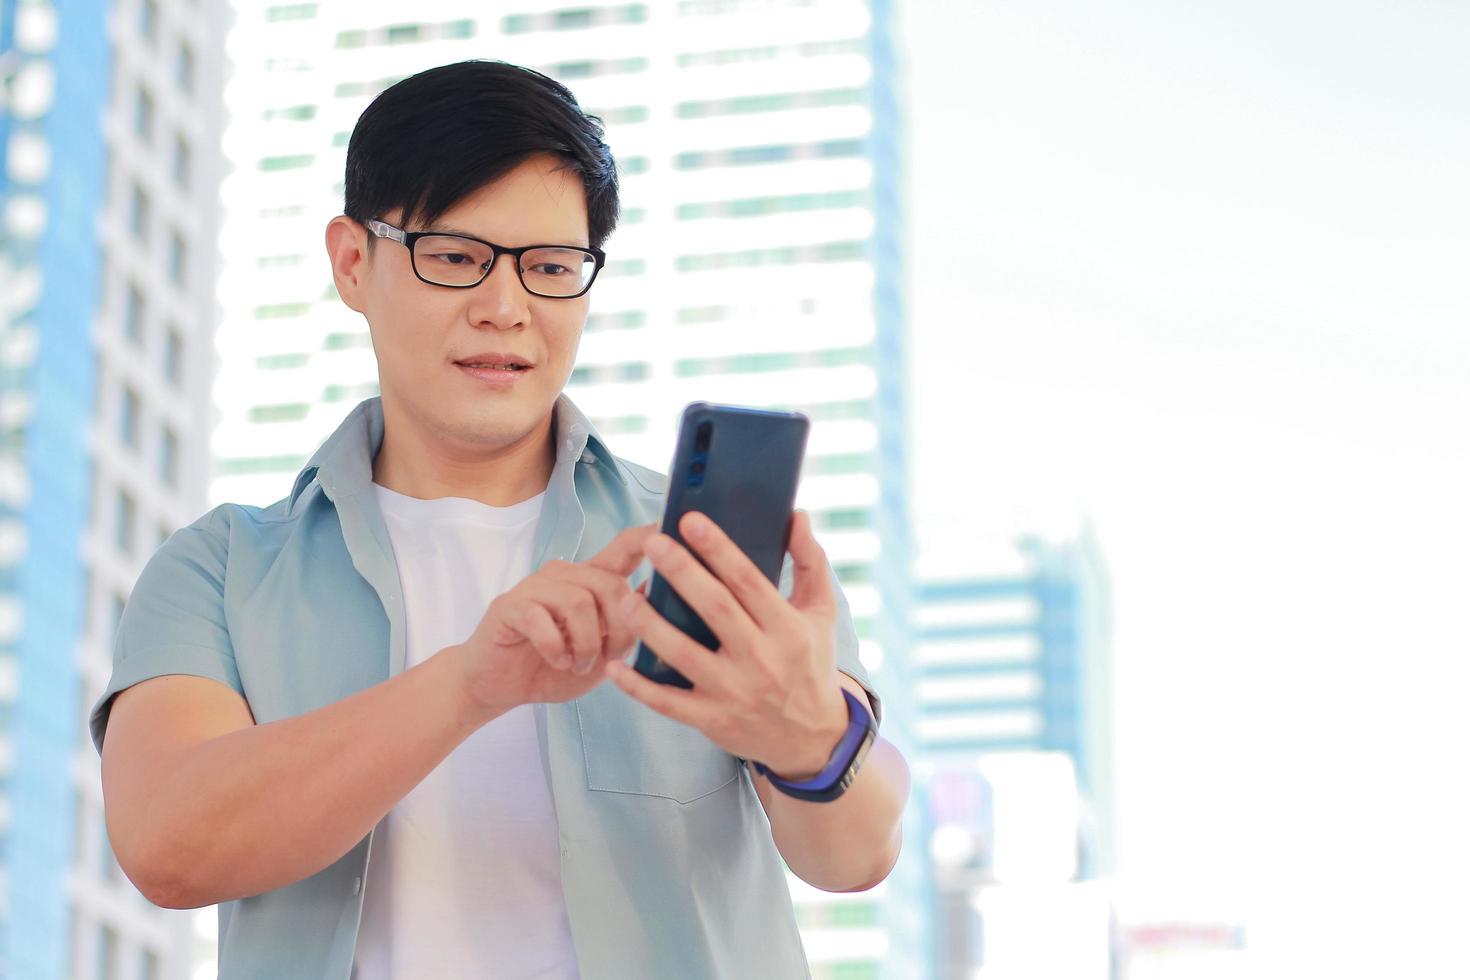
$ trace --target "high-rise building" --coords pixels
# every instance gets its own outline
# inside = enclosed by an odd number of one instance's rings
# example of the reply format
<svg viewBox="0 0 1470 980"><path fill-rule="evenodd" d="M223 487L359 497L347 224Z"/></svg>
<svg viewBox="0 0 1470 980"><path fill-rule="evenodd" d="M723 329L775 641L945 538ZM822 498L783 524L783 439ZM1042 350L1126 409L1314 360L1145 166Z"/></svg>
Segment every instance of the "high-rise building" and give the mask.
<svg viewBox="0 0 1470 980"><path fill-rule="evenodd" d="M1015 897L1035 888L1052 889L1057 902L1079 902L1076 922L1087 922L1090 937L1106 933L1107 913L1097 889L1069 887L1108 876L1113 870L1112 686L1107 587L1100 554L1089 524L1074 539L1032 534L1013 542L951 542L941 555L923 554L916 568L914 669L917 674L918 777L927 789L937 907L935 931L941 978L970 976L989 949L1024 950L1029 939L1007 936L998 948L999 929L1014 927L1031 913L1012 913ZM997 921L980 921L986 909Z"/></svg>
<svg viewBox="0 0 1470 980"><path fill-rule="evenodd" d="M0 420L0 975L19 978L182 978L191 975L192 915L156 909L131 886L114 861L103 821L98 758L86 734L86 715L110 676L112 632L133 580L161 539L204 507L214 289L223 6L216 0L124 0L105 9L75 0L0 2Z"/></svg>
<svg viewBox="0 0 1470 980"><path fill-rule="evenodd" d="M797 505L807 509L850 600L866 661L885 700L884 735L902 746L908 742L908 528L897 81L886 0L711 0L500 6L494 14L433 0L414 5L360 2L280 3L244 7L228 43L235 74L226 96L232 117L225 147L234 169L225 186L223 303L212 500L267 504L288 494L293 475L357 401L377 393L377 373L366 324L335 295L325 255L322 229L341 210L345 148L356 119L378 91L430 66L471 58L499 59L536 68L570 85L583 105L603 120L622 175L623 216L598 283L568 390L619 454L666 470L681 408L694 399L801 410L814 420ZM872 893L832 895L792 884L816 977L928 976L923 854L910 845L899 869Z"/></svg>

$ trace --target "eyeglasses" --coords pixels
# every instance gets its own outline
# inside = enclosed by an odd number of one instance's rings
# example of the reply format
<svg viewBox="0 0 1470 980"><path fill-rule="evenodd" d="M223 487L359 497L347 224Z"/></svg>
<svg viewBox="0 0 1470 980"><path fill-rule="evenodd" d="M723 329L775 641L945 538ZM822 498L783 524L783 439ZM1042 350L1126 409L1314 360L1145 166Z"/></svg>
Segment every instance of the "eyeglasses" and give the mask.
<svg viewBox="0 0 1470 980"><path fill-rule="evenodd" d="M468 288L478 285L489 274L498 255L505 254L514 258L517 273L524 288L534 295L552 298L576 298L587 292L605 261L605 253L600 249L541 244L510 248L465 235L431 232L409 232L377 219L370 219L365 225L375 235L399 242L409 249L413 270L417 278L427 283L454 288Z"/></svg>

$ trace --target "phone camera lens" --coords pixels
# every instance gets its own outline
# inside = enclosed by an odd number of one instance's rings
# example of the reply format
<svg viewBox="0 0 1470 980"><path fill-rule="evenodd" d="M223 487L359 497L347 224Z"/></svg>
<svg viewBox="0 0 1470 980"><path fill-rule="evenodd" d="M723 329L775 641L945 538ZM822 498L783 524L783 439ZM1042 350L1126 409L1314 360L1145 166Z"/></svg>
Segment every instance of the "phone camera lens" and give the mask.
<svg viewBox="0 0 1470 980"><path fill-rule="evenodd" d="M704 463L697 461L691 465L691 470L696 473L702 472L704 469Z"/></svg>

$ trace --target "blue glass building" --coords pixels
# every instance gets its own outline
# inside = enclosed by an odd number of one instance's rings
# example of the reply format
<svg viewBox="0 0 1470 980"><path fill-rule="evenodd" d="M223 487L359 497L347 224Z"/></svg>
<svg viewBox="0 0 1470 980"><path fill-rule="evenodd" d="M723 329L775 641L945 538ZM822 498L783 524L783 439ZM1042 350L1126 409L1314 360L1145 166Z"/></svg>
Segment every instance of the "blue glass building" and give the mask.
<svg viewBox="0 0 1470 980"><path fill-rule="evenodd" d="M940 980L970 976L986 962L987 926L975 903L982 889L995 883L997 837L995 807L997 787L987 778L984 757L1022 752L1013 759L1033 773L1058 772L1055 756L1029 756L1025 753L1060 753L1072 762L1078 808L1074 881L1107 877L1113 870L1112 694L1107 585L1099 551L1087 524L1073 541L1026 536L996 551L974 543L974 571L920 578L915 594L919 767L930 796L927 807L934 847L935 943ZM1058 859L1068 847L1065 839L1058 839Z"/></svg>
<svg viewBox="0 0 1470 980"><path fill-rule="evenodd" d="M64 980L69 970L69 900L66 883L73 858L75 810L73 763L82 735L82 697L76 652L85 624L85 576L80 549L89 521L89 433L95 390L91 332L98 291L99 257L94 224L103 202L105 155L100 122L108 94L109 49L101 10L83 0L57 0L54 9L54 44L44 49L48 31L18 31L17 17L53 15L0 4L0 53L8 77L0 120L0 267L3 317L0 321L0 467L4 470L0 517L7 540L20 542L0 559L0 600L18 612L0 644L0 668L14 677L10 702L0 705L0 739L9 745L9 769L0 776L0 792L10 817L0 834L0 865L4 871L3 917L0 921L0 966L5 976L33 980Z"/></svg>

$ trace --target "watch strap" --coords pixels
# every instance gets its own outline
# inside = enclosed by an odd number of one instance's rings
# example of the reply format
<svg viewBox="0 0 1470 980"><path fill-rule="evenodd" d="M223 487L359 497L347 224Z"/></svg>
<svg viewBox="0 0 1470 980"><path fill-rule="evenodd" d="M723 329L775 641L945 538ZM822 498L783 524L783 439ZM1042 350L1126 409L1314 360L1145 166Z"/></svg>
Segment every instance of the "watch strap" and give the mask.
<svg viewBox="0 0 1470 980"><path fill-rule="evenodd" d="M867 706L855 695L844 687L842 691L848 707L848 726L824 768L814 776L804 781L790 781L779 778L760 762L753 762L756 771L783 793L806 801L825 802L840 797L854 779L863 760L876 735L876 724Z"/></svg>

